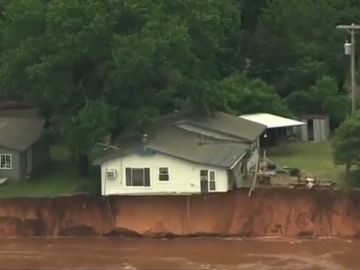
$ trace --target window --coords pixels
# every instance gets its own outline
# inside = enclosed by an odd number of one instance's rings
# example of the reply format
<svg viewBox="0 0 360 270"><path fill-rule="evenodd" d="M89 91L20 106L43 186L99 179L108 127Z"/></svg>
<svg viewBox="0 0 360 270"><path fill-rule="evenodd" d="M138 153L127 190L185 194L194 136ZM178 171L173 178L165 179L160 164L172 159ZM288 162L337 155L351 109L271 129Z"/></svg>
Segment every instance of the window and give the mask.
<svg viewBox="0 0 360 270"><path fill-rule="evenodd" d="M169 181L169 169L166 167L163 167L159 168L159 181Z"/></svg>
<svg viewBox="0 0 360 270"><path fill-rule="evenodd" d="M139 187L150 187L150 169L148 168L126 168L126 186Z"/></svg>
<svg viewBox="0 0 360 270"><path fill-rule="evenodd" d="M0 154L0 169L12 169L12 158L11 154Z"/></svg>
<svg viewBox="0 0 360 270"><path fill-rule="evenodd" d="M211 170L200 170L200 171L201 191L207 193L205 192L212 191L216 191L216 175L215 171Z"/></svg>
<svg viewBox="0 0 360 270"><path fill-rule="evenodd" d="M216 191L216 186L215 177L216 179L215 175L215 171L210 171L209 174L209 190L212 191Z"/></svg>

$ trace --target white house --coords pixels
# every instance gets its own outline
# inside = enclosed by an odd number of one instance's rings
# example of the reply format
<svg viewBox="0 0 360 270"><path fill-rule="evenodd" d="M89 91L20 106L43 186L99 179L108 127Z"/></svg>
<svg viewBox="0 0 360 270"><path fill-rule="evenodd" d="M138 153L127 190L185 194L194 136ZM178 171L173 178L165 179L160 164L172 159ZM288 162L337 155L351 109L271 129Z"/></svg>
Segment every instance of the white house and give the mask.
<svg viewBox="0 0 360 270"><path fill-rule="evenodd" d="M118 150L108 152L94 163L101 166L102 195L148 195L171 194L192 194L212 192L226 192L234 188L249 185L244 176L258 157L258 138L264 131L265 127L224 113L216 113L211 116L199 118L189 117L177 118L158 126L141 138L123 141L117 144Z"/></svg>

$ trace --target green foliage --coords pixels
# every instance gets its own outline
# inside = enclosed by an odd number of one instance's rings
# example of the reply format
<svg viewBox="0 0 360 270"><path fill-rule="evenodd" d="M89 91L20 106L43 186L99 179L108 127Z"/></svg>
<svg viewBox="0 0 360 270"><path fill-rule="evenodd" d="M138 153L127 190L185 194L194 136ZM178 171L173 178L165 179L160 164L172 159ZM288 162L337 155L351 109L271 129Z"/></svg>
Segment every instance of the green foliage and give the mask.
<svg viewBox="0 0 360 270"><path fill-rule="evenodd" d="M79 151L87 151L93 147L97 143L99 139L103 138L109 134L109 129L110 131L114 124L114 109L108 105L101 100L92 101L86 102L85 106L80 110L78 114L74 116L66 122L64 129L65 135L68 143L73 149L77 149Z"/></svg>
<svg viewBox="0 0 360 270"><path fill-rule="evenodd" d="M80 133L89 129L88 124L81 121L88 121L88 105L100 98L103 105L115 108L113 120L116 125L110 132L119 132L124 126L137 124L141 130L151 122L151 118L191 104L203 111L209 110L212 94L205 90L213 79L221 78L227 71L227 64L236 48L229 45L240 30L240 11L235 0L207 0L203 1L177 0L171 1L119 0L31 0L7 1L3 0L0 4L4 11L0 21L2 27L0 34L2 50L0 54L1 63L0 70L1 88L7 90L0 94L5 98L14 97L23 98L40 107L47 116L55 117L59 122L67 124L65 129L66 137L76 137L70 141L79 141ZM80 148L90 147L88 142L81 142ZM75 130L67 126L76 126ZM95 137L101 133L94 132Z"/></svg>
<svg viewBox="0 0 360 270"><path fill-rule="evenodd" d="M297 91L293 92L288 96L287 100L289 108L295 113L299 115L304 114L329 114L330 118L334 124L338 124L343 121L349 112L350 101L349 97L343 94L339 91L337 83L335 79L327 76L324 76L317 80L315 84L310 87L308 91Z"/></svg>
<svg viewBox="0 0 360 270"><path fill-rule="evenodd" d="M233 75L221 81L216 84L216 89L218 97L217 101L219 109L225 110L233 113L240 114L263 112L272 113L285 116L289 114L287 107L278 95L273 87L260 80L248 80L245 76L239 75Z"/></svg>
<svg viewBox="0 0 360 270"><path fill-rule="evenodd" d="M350 118L343 122L337 130L333 142L334 156L334 160L336 164L345 164L350 167L355 164L359 164L360 160L360 113L358 112L350 117Z"/></svg>
<svg viewBox="0 0 360 270"><path fill-rule="evenodd" d="M342 82L344 78L345 64L343 52L344 33L335 29L336 24L342 21L343 14L339 9L339 1L321 0L305 0L299 1L293 0L287 1L275 0L269 2L268 6L262 12L256 32L252 39L252 45L249 52L251 56L252 64L249 72L254 76L260 76L266 81L274 85L282 96L286 96L292 92L308 88L320 77L324 75L337 76Z"/></svg>
<svg viewBox="0 0 360 270"><path fill-rule="evenodd" d="M20 0L16 1L0 0L0 35L0 88L0 97L25 99L40 107L45 115L54 120L69 144L84 152L89 151L92 144L107 133L117 133L130 125L136 126L139 131L146 129L157 116L179 109L191 107L203 112L221 109L236 113L267 112L288 115L287 103L292 113L328 113L335 124L341 122L348 111L348 98L340 93L339 87L345 84L346 63L343 53L344 34L333 27L340 22L347 23L360 16L360 4L350 0L263 1L259 0L171 0ZM246 74L247 78L236 74Z"/></svg>

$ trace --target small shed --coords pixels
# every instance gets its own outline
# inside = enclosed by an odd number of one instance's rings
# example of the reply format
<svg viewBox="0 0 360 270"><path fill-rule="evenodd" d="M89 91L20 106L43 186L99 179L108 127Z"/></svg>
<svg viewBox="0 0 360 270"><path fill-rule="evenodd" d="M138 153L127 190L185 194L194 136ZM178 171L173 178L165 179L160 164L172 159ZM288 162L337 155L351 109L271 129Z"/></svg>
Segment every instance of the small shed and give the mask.
<svg viewBox="0 0 360 270"><path fill-rule="evenodd" d="M303 141L323 142L327 141L330 137L330 132L329 117L328 115L314 114L312 115L304 115L300 117L303 122L307 124L301 127L301 137Z"/></svg>

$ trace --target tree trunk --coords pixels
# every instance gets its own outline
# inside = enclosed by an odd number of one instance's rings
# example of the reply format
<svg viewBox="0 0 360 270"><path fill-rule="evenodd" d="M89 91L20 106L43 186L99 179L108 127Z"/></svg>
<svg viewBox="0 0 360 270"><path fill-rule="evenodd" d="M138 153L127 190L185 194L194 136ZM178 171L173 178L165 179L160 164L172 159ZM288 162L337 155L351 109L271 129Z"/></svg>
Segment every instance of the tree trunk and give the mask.
<svg viewBox="0 0 360 270"><path fill-rule="evenodd" d="M345 165L345 181L349 181L350 171L350 164L348 161Z"/></svg>
<svg viewBox="0 0 360 270"><path fill-rule="evenodd" d="M87 154L83 152L80 151L78 157L79 174L80 178L86 178L88 176L89 172L89 159Z"/></svg>

